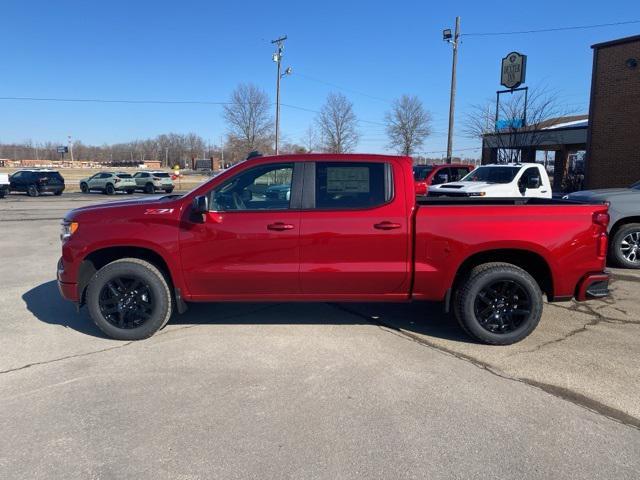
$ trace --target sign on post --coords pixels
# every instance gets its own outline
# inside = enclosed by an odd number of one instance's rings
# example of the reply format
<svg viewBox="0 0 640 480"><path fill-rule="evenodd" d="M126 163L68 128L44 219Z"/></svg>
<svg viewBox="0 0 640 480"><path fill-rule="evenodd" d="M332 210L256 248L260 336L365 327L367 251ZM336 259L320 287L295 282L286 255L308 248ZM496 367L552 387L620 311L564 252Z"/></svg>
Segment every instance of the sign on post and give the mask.
<svg viewBox="0 0 640 480"><path fill-rule="evenodd" d="M501 68L501 83L505 88L512 89L518 88L521 84L525 82L526 72L526 64L527 56L516 52L512 52L502 59Z"/></svg>
<svg viewBox="0 0 640 480"><path fill-rule="evenodd" d="M66 146L58 146L57 148L57 152L61 154L69 153L68 152L68 147Z"/></svg>

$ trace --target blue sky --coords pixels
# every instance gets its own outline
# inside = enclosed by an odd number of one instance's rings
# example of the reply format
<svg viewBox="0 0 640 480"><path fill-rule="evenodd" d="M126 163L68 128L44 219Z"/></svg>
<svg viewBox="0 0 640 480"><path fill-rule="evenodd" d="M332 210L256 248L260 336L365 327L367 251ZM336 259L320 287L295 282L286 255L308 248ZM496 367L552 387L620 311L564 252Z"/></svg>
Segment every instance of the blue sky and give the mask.
<svg viewBox="0 0 640 480"><path fill-rule="evenodd" d="M225 101L239 82L255 82L275 98L275 71L270 40L282 34L288 35L283 66L291 65L295 73L282 81L282 103L318 111L330 90L339 90L351 99L359 119L381 123L390 101L404 93L418 95L433 115L433 134L423 147L424 152L445 150L452 48L441 40L442 28L453 27L456 14L461 16L462 33L524 30L626 21L640 18L640 6L636 0L611 2L542 0L528 3L461 1L457 2L289 1L212 2L184 0L177 2L147 1L29 1L3 0L0 6L0 96L79 98ZM587 112L593 43L640 33L640 24L595 29L495 37L462 37L458 63L457 127L470 105L493 97L499 86L499 60L513 49L528 55L527 85L544 85L558 93L563 102L578 113ZM219 105L151 105L27 102L0 100L0 141L49 140L63 143L69 134L89 145L143 138L171 131L197 133L216 144L225 130ZM282 130L286 139L297 142L313 119L315 113L282 106ZM387 142L382 125L361 123L362 139L357 151L385 152ZM477 142L456 134L453 149L477 147Z"/></svg>

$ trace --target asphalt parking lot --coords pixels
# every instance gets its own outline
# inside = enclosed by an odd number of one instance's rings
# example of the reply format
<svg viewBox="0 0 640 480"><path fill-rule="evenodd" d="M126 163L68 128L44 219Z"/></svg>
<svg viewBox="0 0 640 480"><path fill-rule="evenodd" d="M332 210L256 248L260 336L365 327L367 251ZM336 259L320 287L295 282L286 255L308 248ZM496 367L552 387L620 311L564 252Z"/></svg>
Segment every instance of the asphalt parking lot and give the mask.
<svg viewBox="0 0 640 480"><path fill-rule="evenodd" d="M526 340L510 347L494 347L472 343L437 304L224 304L194 305L153 338L136 343L105 339L86 314L60 298L55 282L55 267L60 252L59 221L67 210L88 204L132 197L72 194L54 198L11 195L0 202L0 453L0 478L487 478L638 478L640 456L640 272L613 270L612 298L601 301L547 305L539 328Z"/></svg>

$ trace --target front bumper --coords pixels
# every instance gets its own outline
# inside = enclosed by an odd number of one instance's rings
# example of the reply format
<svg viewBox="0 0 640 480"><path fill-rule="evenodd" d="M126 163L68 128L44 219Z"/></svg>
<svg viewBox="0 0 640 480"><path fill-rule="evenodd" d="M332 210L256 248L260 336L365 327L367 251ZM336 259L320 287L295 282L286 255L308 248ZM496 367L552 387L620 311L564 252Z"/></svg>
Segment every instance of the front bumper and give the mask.
<svg viewBox="0 0 640 480"><path fill-rule="evenodd" d="M79 302L78 287L77 283L63 282L62 280L64 273L64 263L62 258L60 258L57 267L57 278L58 288L61 295L64 299L77 303Z"/></svg>
<svg viewBox="0 0 640 480"><path fill-rule="evenodd" d="M608 287L610 275L607 271L585 275L578 285L576 292L576 299L579 301L583 301L591 299L602 298L609 296L610 293Z"/></svg>

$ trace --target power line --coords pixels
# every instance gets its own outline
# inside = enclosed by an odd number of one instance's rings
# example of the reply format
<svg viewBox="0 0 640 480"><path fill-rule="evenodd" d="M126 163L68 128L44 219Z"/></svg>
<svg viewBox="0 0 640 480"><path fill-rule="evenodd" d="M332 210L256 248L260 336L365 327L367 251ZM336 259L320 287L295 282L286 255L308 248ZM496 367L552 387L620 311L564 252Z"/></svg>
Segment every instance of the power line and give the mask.
<svg viewBox="0 0 640 480"><path fill-rule="evenodd" d="M171 100L140 100L118 99L107 99L85 98L64 98L42 97L0 97L0 100L36 101L59 102L93 103L148 104L192 104L215 105L229 105L233 103L231 102L203 101L199 100L175 101Z"/></svg>
<svg viewBox="0 0 640 480"><path fill-rule="evenodd" d="M307 75L302 73L296 72L296 76L299 76L315 82L324 84L348 92L353 93L373 99L379 101L387 103L392 103L390 100L383 98L371 95L360 91L348 88L329 82Z"/></svg>
<svg viewBox="0 0 640 480"><path fill-rule="evenodd" d="M610 23L585 25L560 27L530 30L521 31L499 32L481 32L463 33L462 36L494 36L511 35L526 34L541 33L574 30L599 28L640 23L640 20L629 20L631 21L626 21Z"/></svg>
<svg viewBox="0 0 640 480"><path fill-rule="evenodd" d="M286 107L317 114L321 113L320 111L288 104L281 103L281 106L285 106ZM386 127L384 123L367 120L358 119L358 122L381 126Z"/></svg>
<svg viewBox="0 0 640 480"><path fill-rule="evenodd" d="M135 104L153 104L186 105L190 104L205 105L231 105L238 102L226 102L198 100L142 100L120 99L77 98L43 97L25 97L9 96L7 97L0 97L0 100L31 101L58 102L85 103L98 103ZM320 113L319 111L299 106L281 103L281 105L286 107L313 113ZM359 119L359 122L386 127L385 123Z"/></svg>

